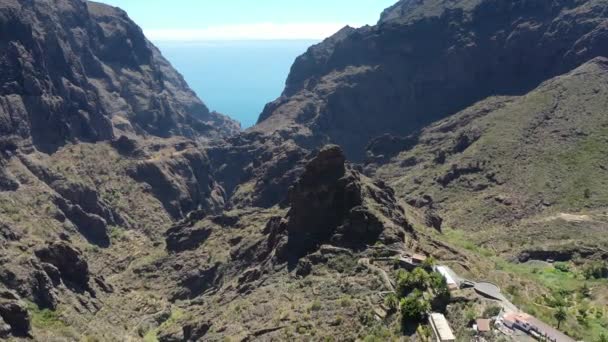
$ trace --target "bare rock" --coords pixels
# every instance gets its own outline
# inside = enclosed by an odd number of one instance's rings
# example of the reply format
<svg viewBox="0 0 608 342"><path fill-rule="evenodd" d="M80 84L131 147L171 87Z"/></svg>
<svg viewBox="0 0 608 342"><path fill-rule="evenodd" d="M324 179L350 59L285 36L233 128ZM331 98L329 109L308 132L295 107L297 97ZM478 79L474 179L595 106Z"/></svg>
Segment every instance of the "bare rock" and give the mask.
<svg viewBox="0 0 608 342"><path fill-rule="evenodd" d="M4 334L6 338L9 334L15 337L28 337L30 334L31 326L29 314L24 303L20 301L16 295L8 291L4 291L0 290L0 337Z"/></svg>
<svg viewBox="0 0 608 342"><path fill-rule="evenodd" d="M55 266L60 273L62 279L69 287L73 287L79 290L90 290L89 283L90 274L88 264L81 252L63 240L58 242L54 242L43 248L36 250L35 255L41 261Z"/></svg>
<svg viewBox="0 0 608 342"><path fill-rule="evenodd" d="M225 196L223 188L216 183L213 177L209 160L205 154L195 149L188 149L165 159L151 160L140 162L130 175L136 180L149 184L154 194L161 202L174 219L178 220L186 217L188 213L201 209L210 214L217 214L223 210L225 203Z"/></svg>
<svg viewBox="0 0 608 342"><path fill-rule="evenodd" d="M279 256L298 258L316 250L325 242L354 249L359 249L380 240L385 243L401 242L405 234L412 229L404 218L404 211L398 204L391 189L382 182L374 182L346 165L344 155L341 149L333 144L324 148L307 164L304 172L296 184L290 189L289 200L290 207L283 230L281 224L277 223L270 227L269 241L274 242ZM287 235L286 246L280 237Z"/></svg>
<svg viewBox="0 0 608 342"><path fill-rule="evenodd" d="M67 142L84 141L109 141L113 139L115 131L141 135L148 134L163 137L178 135L194 138L198 137L211 138L231 135L240 132L239 124L218 113L210 111L188 86L181 75L163 58L159 50L147 40L139 27L121 10L104 4L77 0L62 0L60 4L45 1L9 2L0 8L0 25L6 33L0 53L0 69L4 70L0 95L0 136L15 136L31 140L40 151L52 152Z"/></svg>
<svg viewBox="0 0 608 342"><path fill-rule="evenodd" d="M181 252L187 250L197 249L203 242L207 240L212 233L212 229L208 227L192 227L187 225L179 224L169 229L165 234L166 236L166 246L168 251L175 252Z"/></svg>

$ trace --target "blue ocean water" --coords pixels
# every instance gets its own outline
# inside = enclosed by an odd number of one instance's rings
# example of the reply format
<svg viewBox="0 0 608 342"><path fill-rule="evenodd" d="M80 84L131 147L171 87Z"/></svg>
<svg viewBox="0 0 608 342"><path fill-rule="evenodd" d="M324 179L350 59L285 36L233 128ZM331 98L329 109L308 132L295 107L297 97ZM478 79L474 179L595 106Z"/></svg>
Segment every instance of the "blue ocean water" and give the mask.
<svg viewBox="0 0 608 342"><path fill-rule="evenodd" d="M163 54L184 77L190 86L210 109L227 115L241 122L243 129L254 125L265 104L280 96L291 66L296 57L305 52L307 48L318 42L309 40L271 41L219 41L197 42L155 42Z"/></svg>

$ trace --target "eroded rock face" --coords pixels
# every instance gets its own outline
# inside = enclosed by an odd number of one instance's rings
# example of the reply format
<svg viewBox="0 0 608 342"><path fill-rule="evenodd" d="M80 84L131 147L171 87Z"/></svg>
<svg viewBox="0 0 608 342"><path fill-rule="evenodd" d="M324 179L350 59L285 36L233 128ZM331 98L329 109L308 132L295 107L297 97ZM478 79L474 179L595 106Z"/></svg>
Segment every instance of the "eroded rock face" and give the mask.
<svg viewBox="0 0 608 342"><path fill-rule="evenodd" d="M0 338L7 338L11 336L16 337L28 337L30 334L31 326L29 314L25 305L14 292L0 289Z"/></svg>
<svg viewBox="0 0 608 342"><path fill-rule="evenodd" d="M364 148L372 138L388 133L398 136L406 136L432 122L461 110L490 95L514 95L526 93L548 78L562 74L597 56L608 56L608 38L605 14L608 4L606 0L505 1L499 0L425 0L417 1L403 0L386 11L377 25L358 29L346 28L310 49L297 59L291 70L283 96L267 105L254 130L267 132L276 130L295 131L297 135L316 142L317 146L329 142L342 145L351 161L365 158Z"/></svg>
<svg viewBox="0 0 608 342"><path fill-rule="evenodd" d="M190 148L175 153L168 158L158 158L139 162L135 170L131 171L131 176L135 179L149 184L153 192L173 218L177 220L185 218L188 213L200 209L212 214L220 212L225 204L225 198L224 189L216 183L212 175L210 162L205 154L194 148Z"/></svg>
<svg viewBox="0 0 608 342"><path fill-rule="evenodd" d="M288 189L298 178L304 170L304 166L310 157L310 152L286 136L278 134L266 134L251 132L236 136L207 149L207 153L214 168L214 176L226 191L229 205L239 208L254 207L269 208L286 200Z"/></svg>
<svg viewBox="0 0 608 342"><path fill-rule="evenodd" d="M35 252L36 257L41 261L55 267L60 274L62 280L69 286L75 287L80 290L84 290L89 289L89 280L90 276L88 264L81 252L73 247L69 243L62 241L54 242L43 248L39 249Z"/></svg>
<svg viewBox="0 0 608 342"><path fill-rule="evenodd" d="M273 240L278 248L278 254L284 257L294 256L299 257L315 250L322 244L327 243L354 248L362 248L379 240L387 244L402 241L406 232L412 230L404 217L404 212L397 202L391 189L381 182L374 182L345 164L345 157L339 146L331 145L324 148L307 164L304 172L296 184L290 189L289 198L290 209L284 221L277 221L269 227L270 240ZM286 235L286 240L280 238L282 228Z"/></svg>
<svg viewBox="0 0 608 342"><path fill-rule="evenodd" d="M233 134L239 131L238 124L217 113L209 111L160 53L144 36L140 28L131 21L123 11L103 4L78 0L63 0L51 2L42 0L6 1L0 7L0 28L2 32L0 54L0 69L4 71L0 77L0 135L6 137L15 136L31 140L39 150L51 152L68 141L88 141L111 140L117 131L133 134L150 134L163 137L178 135L207 138Z"/></svg>

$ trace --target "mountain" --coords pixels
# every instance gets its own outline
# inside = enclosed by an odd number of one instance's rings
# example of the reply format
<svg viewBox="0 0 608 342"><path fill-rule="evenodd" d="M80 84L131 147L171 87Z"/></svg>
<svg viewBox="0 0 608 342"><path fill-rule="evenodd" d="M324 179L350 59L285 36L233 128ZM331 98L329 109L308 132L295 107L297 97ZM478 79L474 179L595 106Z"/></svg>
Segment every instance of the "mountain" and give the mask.
<svg viewBox="0 0 608 342"><path fill-rule="evenodd" d="M255 130L267 132L277 130L296 130L299 139L312 146L330 142L343 146L349 158L360 161L364 159L366 146L370 140L382 134L407 135L437 120L457 112L488 96L495 95L523 95L548 78L562 74L597 56L606 55L606 0L587 1L557 0L545 1L403 0L385 11L377 25L358 29L347 27L321 43L312 47L293 64L283 95L266 107Z"/></svg>
<svg viewBox="0 0 608 342"><path fill-rule="evenodd" d="M450 292L444 278L430 267L434 262L449 266L464 279L496 283L513 304L554 326L558 308L568 308L560 329L577 340L593 341L608 333L603 310L608 292L606 238L606 108L608 68L604 42L608 2L597 0L508 1L488 0L402 0L384 12L377 26L342 30L296 59L282 97L267 106L257 125L241 133L232 120L208 110L124 12L105 5L77 0L5 0L0 3L0 130L0 339L19 341L250 341L299 340L392 341L430 334L422 322L428 309L444 313L460 341L472 339L471 321L496 313L497 303L467 288ZM429 258L413 271L412 254ZM498 331L487 340L503 340Z"/></svg>
<svg viewBox="0 0 608 342"><path fill-rule="evenodd" d="M608 150L608 143L605 138L608 122L605 114L608 73L608 58L598 57L565 74L543 82L539 87L522 96L490 97L454 115L428 126L406 139L387 135L376 139L370 146L368 172L385 181L397 190L397 195L415 207L436 212L443 218L443 226L467 230L471 241L477 236L481 243L516 257L517 253L544 252L542 259L570 259L577 253L587 256L608 257L605 231L607 223L603 215L608 199L604 190L608 180L603 156Z"/></svg>
<svg viewBox="0 0 608 342"><path fill-rule="evenodd" d="M0 16L4 42L0 58L3 85L0 95L0 131L5 141L14 138L30 140L40 151L55 151L67 142L82 141L92 142L112 139L121 134L167 137L177 134L192 138L207 138L233 134L239 131L238 125L222 115L211 112L195 95L182 78L161 55L123 11L105 5L72 0L54 1L10 1L2 1Z"/></svg>

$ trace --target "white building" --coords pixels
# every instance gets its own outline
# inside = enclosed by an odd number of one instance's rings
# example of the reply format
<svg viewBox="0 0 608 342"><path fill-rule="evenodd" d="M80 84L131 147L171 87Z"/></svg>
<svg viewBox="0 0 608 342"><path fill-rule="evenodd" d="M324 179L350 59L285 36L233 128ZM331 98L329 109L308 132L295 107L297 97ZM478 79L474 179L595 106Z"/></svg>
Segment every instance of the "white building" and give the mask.
<svg viewBox="0 0 608 342"><path fill-rule="evenodd" d="M448 288L453 289L458 289L461 285L458 283L453 275L452 271L446 266L436 266L435 268L436 272L440 273L446 280L446 282L448 286Z"/></svg>
<svg viewBox="0 0 608 342"><path fill-rule="evenodd" d="M436 337L436 342L452 342L456 341L455 337L444 315L439 313L431 313L429 316L429 322L431 326Z"/></svg>

